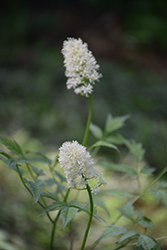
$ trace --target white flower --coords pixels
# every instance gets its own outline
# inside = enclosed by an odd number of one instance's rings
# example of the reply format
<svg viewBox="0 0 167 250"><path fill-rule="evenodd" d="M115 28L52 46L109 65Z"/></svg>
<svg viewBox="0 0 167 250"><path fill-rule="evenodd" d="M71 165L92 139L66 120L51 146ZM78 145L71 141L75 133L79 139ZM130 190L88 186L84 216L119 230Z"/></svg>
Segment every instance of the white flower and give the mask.
<svg viewBox="0 0 167 250"><path fill-rule="evenodd" d="M95 184L93 188L91 188L91 192L95 195L100 191L100 189L98 185L96 188Z"/></svg>
<svg viewBox="0 0 167 250"><path fill-rule="evenodd" d="M68 38L68 39L64 41L63 46L62 53L64 57L64 64L66 68L65 74L68 79L66 85L67 85L67 89L69 89L73 88L75 93L78 94L85 95L86 97L93 92L93 86L92 86L102 75L97 72L98 68L99 70L99 65L97 64L95 59L91 51L88 50L88 47L86 43L85 43L80 39Z"/></svg>
<svg viewBox="0 0 167 250"><path fill-rule="evenodd" d="M100 189L97 187L105 183L102 178L100 173L96 171L93 167L94 162L93 161L90 154L86 151L86 147L83 146L76 141L71 141L73 142L64 142L62 146L59 149L59 157L60 167L63 168L65 173L69 189L76 188L85 188L88 179L97 179L99 180L96 188L96 185L92 190L93 193L98 193L96 192Z"/></svg>

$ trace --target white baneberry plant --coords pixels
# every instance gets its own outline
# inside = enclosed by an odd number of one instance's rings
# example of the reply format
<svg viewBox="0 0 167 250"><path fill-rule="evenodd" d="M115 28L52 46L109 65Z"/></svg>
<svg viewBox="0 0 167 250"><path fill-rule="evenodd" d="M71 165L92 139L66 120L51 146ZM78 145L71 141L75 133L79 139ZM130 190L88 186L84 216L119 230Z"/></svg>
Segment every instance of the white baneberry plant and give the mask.
<svg viewBox="0 0 167 250"><path fill-rule="evenodd" d="M161 240L167 238L167 236L153 239L149 232L154 225L150 218L142 212L136 209L136 202L140 200L145 201L145 197L150 197L156 201L161 201L167 208L167 182L159 180L167 171L167 166L157 177L153 177L151 168L145 166L143 159L144 155L144 150L141 144L127 139L117 133L118 129L122 127L129 116L113 117L109 114L107 118L104 130L92 123L92 97L93 87L96 81L99 81L102 75L98 72L99 66L87 45L80 39L68 38L63 44L62 53L64 57L64 64L66 69L65 74L67 78L67 89L74 89L75 94L80 94L89 99L89 113L84 136L81 144L75 140L64 142L59 148L54 162L41 152L26 151L22 150L18 143L0 136L0 142L7 147L8 151L0 150L0 160L7 164L17 172L23 185L33 197L35 202L41 206L41 215L46 214L52 225L49 250L54 250L54 239L56 239L56 226L61 216L62 220L62 229L68 226L77 213L86 213L88 219L80 246L80 250L86 249L93 250L106 238L110 238L106 245L104 243L101 249L106 250L130 249L139 250L161 250ZM110 173L114 171L118 171L123 173L124 177L132 178L136 180L137 187L134 193L130 186L131 193L120 189L110 188L110 183L105 190L104 186L106 185L105 176L97 170L97 165L102 166L108 174L107 179L110 182ZM135 162L134 166L130 166L126 164L114 163L105 159L98 161L97 154L100 148L104 146L116 151L120 156L119 145L124 145L129 151ZM109 217L107 224L100 236L86 248L86 243L93 218L95 220L105 221L97 213L99 207L103 208ZM122 206L117 208L118 217L113 217L107 208L101 197L102 195L119 196L123 201ZM78 200L79 195L77 195L75 200L71 198L74 190L78 192L87 192L88 196L88 203ZM96 140L94 144L87 148L89 131L91 131ZM48 168L44 171L33 164L38 161L47 164ZM68 249L72 250L76 249L71 242ZM126 228L124 220L122 224L122 218L126 218L128 221ZM51 213L57 209L56 216ZM56 187L56 191L50 188L50 186ZM48 180L48 171L51 177ZM60 172L62 167L64 175ZM68 230L72 230L70 226Z"/></svg>

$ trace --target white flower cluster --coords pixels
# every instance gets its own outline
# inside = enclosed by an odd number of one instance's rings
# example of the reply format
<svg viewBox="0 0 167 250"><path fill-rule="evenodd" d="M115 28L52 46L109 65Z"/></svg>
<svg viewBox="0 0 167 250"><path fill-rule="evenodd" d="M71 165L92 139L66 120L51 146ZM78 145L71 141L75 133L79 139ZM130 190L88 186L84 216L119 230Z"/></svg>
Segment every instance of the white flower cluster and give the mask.
<svg viewBox="0 0 167 250"><path fill-rule="evenodd" d="M83 95L87 97L88 95L92 93L93 89L92 83L93 84L100 79L99 78L103 76L96 71L99 69L99 65L97 64L95 59L91 51L88 50L88 47L86 43L85 43L80 39L68 38L68 39L64 41L63 46L62 53L64 57L64 64L66 68L65 74L68 79L66 84L68 89L69 89L73 88L75 93Z"/></svg>
<svg viewBox="0 0 167 250"><path fill-rule="evenodd" d="M102 178L100 173L96 171L93 167L94 162L89 153L89 152L86 151L86 147L83 146L76 141L71 141L73 142L64 142L62 146L59 149L59 160L61 168L63 168L65 173L67 182L70 189L75 188L85 188L88 179L97 179L99 180L97 184L98 185L91 188L92 193L96 194L99 190L99 186L103 184L104 185L106 184L104 180Z"/></svg>

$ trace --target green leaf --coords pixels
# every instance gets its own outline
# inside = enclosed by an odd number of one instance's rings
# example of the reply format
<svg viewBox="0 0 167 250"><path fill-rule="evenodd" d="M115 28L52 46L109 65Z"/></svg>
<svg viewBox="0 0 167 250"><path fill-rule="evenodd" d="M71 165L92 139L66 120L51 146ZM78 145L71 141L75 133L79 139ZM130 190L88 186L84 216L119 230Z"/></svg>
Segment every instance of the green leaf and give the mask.
<svg viewBox="0 0 167 250"><path fill-rule="evenodd" d="M54 170L54 173L57 175L61 182L66 182L66 178L60 173Z"/></svg>
<svg viewBox="0 0 167 250"><path fill-rule="evenodd" d="M24 173L22 169L20 169L19 164L18 162L13 159L10 155L2 150L0 150L0 154L4 155L7 159L6 161L5 158L1 158L1 160L3 160L7 165L8 163L9 167L16 171L18 174L18 169L16 168L19 168L19 172L20 172L22 176Z"/></svg>
<svg viewBox="0 0 167 250"><path fill-rule="evenodd" d="M50 187L57 184L57 182L54 178L50 178L45 180L46 186Z"/></svg>
<svg viewBox="0 0 167 250"><path fill-rule="evenodd" d="M108 147L114 149L118 152L119 152L119 149L114 145L106 141L105 141L99 140L101 141L98 141L89 148L89 150L95 147L103 146Z"/></svg>
<svg viewBox="0 0 167 250"><path fill-rule="evenodd" d="M37 162L35 161L39 162L37 161L41 162L44 162L48 164L51 164L51 160L47 157L41 152L37 151L26 150L25 152L26 154L30 154L35 155L35 157L29 158L27 159L32 162Z"/></svg>
<svg viewBox="0 0 167 250"><path fill-rule="evenodd" d="M117 242L118 244L124 241L125 240L129 239L134 240L132 239L138 238L139 234L135 231L128 231L122 236L121 236Z"/></svg>
<svg viewBox="0 0 167 250"><path fill-rule="evenodd" d="M134 195L125 191L116 189L110 189L108 190L103 190L98 193L98 195L103 195L101 194L108 195L112 195L117 197L123 199L126 197L134 197Z"/></svg>
<svg viewBox="0 0 167 250"><path fill-rule="evenodd" d="M122 216L124 216L129 219L133 221L134 221L135 213L135 211L133 205L129 202L131 201L127 201L123 206L123 207L118 209Z"/></svg>
<svg viewBox="0 0 167 250"><path fill-rule="evenodd" d="M141 171L141 173L148 176L152 175L152 174L156 169L157 168L153 168L143 167Z"/></svg>
<svg viewBox="0 0 167 250"><path fill-rule="evenodd" d="M138 161L142 160L144 155L145 151L143 148L141 143L137 143L133 141L129 141L125 139L124 140L125 145L129 148L130 152L135 156Z"/></svg>
<svg viewBox="0 0 167 250"><path fill-rule="evenodd" d="M68 223L68 222L72 220L72 219L78 211L78 209L73 207L65 206L67 207L63 207L61 210L61 214L63 221L63 228L65 228L65 227Z"/></svg>
<svg viewBox="0 0 167 250"><path fill-rule="evenodd" d="M140 235L138 239L138 243L136 244L139 246L143 246L141 247L145 250L150 250L156 245L155 241L151 238L145 235Z"/></svg>
<svg viewBox="0 0 167 250"><path fill-rule="evenodd" d="M19 163L16 161L11 157L8 161L8 164L10 168L11 168L18 173L20 172L21 175L24 175L24 171L19 167ZM18 170L19 168L19 172Z"/></svg>
<svg viewBox="0 0 167 250"><path fill-rule="evenodd" d="M27 181L27 183L32 193L34 200L35 203L37 203L40 197L41 193L40 188L37 183L29 181Z"/></svg>
<svg viewBox="0 0 167 250"><path fill-rule="evenodd" d="M123 142L122 137L118 134L119 135L114 135L108 136L104 139L107 141L114 144L123 144Z"/></svg>
<svg viewBox="0 0 167 250"><path fill-rule="evenodd" d="M0 160L7 164L8 164L8 160L2 156L0 156Z"/></svg>
<svg viewBox="0 0 167 250"><path fill-rule="evenodd" d="M47 206L47 208L38 216L40 216L45 213L48 212L56 210L60 210L59 209L64 207L68 205L67 204L66 202L56 201L57 202L53 202L51 205Z"/></svg>
<svg viewBox="0 0 167 250"><path fill-rule="evenodd" d="M57 183L55 179L51 178L43 180L41 180L37 179L39 180L37 181L39 186L42 187L50 187L54 185L57 185Z"/></svg>
<svg viewBox="0 0 167 250"><path fill-rule="evenodd" d="M58 184L57 187L56 193L59 194L66 190L65 186L61 184Z"/></svg>
<svg viewBox="0 0 167 250"><path fill-rule="evenodd" d="M126 173L130 176L136 176L138 175L135 169L132 168L126 165L122 164L109 163L104 161L100 161L99 164L109 170L113 170L122 172Z"/></svg>
<svg viewBox="0 0 167 250"><path fill-rule="evenodd" d="M161 242L158 243L158 244L154 246L152 250L161 250Z"/></svg>
<svg viewBox="0 0 167 250"><path fill-rule="evenodd" d="M103 201L100 197L96 196L93 196L94 203L98 206L102 208L107 214L109 216L110 215L105 203L104 200Z"/></svg>
<svg viewBox="0 0 167 250"><path fill-rule="evenodd" d="M0 142L8 148L13 154L18 155L22 155L23 157L23 153L21 148L18 144L17 142L9 140L0 136Z"/></svg>
<svg viewBox="0 0 167 250"><path fill-rule="evenodd" d="M13 158L7 153L2 150L0 150L0 154L4 156L9 159Z"/></svg>
<svg viewBox="0 0 167 250"><path fill-rule="evenodd" d="M41 195L48 198L52 199L56 201L59 201L59 198L57 194L56 193L46 192L48 193L42 192Z"/></svg>
<svg viewBox="0 0 167 250"><path fill-rule="evenodd" d="M129 115L127 115L120 117L115 117L115 118L111 116L113 115L109 114L108 115L106 123L105 128L106 133L110 133L114 131L119 129L124 126L125 121L129 118Z"/></svg>
<svg viewBox="0 0 167 250"><path fill-rule="evenodd" d="M144 217L138 220L137 223L141 225L142 226L147 229L153 227L154 225L150 219L144 216Z"/></svg>
<svg viewBox="0 0 167 250"><path fill-rule="evenodd" d="M159 181L158 184L159 188L167 188L167 182L165 181Z"/></svg>
<svg viewBox="0 0 167 250"><path fill-rule="evenodd" d="M39 169L36 167L32 165L31 166L31 167L33 171L37 176L37 177L40 176L45 176L45 175L43 171L44 170Z"/></svg>
<svg viewBox="0 0 167 250"><path fill-rule="evenodd" d="M61 209L62 208L67 206L67 203L65 202L58 201L54 202L50 205L46 207L46 208L38 217L44 214L45 213L52 211Z"/></svg>
<svg viewBox="0 0 167 250"><path fill-rule="evenodd" d="M99 243L102 239L109 237L116 236L121 234L125 234L127 230L123 227L111 225L111 226L106 227L106 228L102 234L95 242L95 243Z"/></svg>
<svg viewBox="0 0 167 250"><path fill-rule="evenodd" d="M157 202L158 201L160 200L167 208L167 192L165 190L161 189L157 190L152 190L151 189L150 194L151 192Z"/></svg>
<svg viewBox="0 0 167 250"><path fill-rule="evenodd" d="M135 250L142 250L144 249L140 246L138 246L136 245L134 249Z"/></svg>
<svg viewBox="0 0 167 250"><path fill-rule="evenodd" d="M68 205L70 207L75 207L79 209L80 210L87 212L85 204L82 203L75 200L71 200Z"/></svg>
<svg viewBox="0 0 167 250"><path fill-rule="evenodd" d="M102 139L103 137L103 132L100 127L99 127L96 125L92 123L90 124L90 128L89 128L92 133L96 139Z"/></svg>

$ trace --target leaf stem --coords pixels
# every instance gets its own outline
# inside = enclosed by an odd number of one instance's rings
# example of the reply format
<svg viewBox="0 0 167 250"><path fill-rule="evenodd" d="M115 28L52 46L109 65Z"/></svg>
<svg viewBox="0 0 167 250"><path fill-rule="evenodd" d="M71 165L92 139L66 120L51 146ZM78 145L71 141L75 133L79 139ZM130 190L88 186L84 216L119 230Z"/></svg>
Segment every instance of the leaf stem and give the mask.
<svg viewBox="0 0 167 250"><path fill-rule="evenodd" d="M90 203L90 214L89 219L86 230L85 229L85 234L83 240L82 245L80 250L83 250L85 246L88 235L92 220L93 215L93 211L94 207L92 194L90 188L88 184L87 185L87 189L89 197Z"/></svg>
<svg viewBox="0 0 167 250"><path fill-rule="evenodd" d="M59 218L61 211L60 209L54 221L52 230L51 235L50 246L49 250L53 250L54 235L55 233L56 228L56 224ZM67 200L70 190L71 189L68 189L65 196L63 201L65 202Z"/></svg>
<svg viewBox="0 0 167 250"><path fill-rule="evenodd" d="M89 95L89 113L88 117L87 124L85 132L83 141L82 145L85 146L86 144L89 132L89 129L92 117L92 97L93 96Z"/></svg>
<svg viewBox="0 0 167 250"><path fill-rule="evenodd" d="M22 176L19 168L17 164L16 167L19 174L20 180L21 178L21 181L24 186L32 196L33 196L30 189L29 189L24 180ZM40 201L36 202L44 209L46 208ZM49 219L53 224L54 222L50 216L48 212L47 215Z"/></svg>
<svg viewBox="0 0 167 250"><path fill-rule="evenodd" d="M34 176L29 164L25 164L27 165L27 168L31 176L34 181L35 182L36 182L36 178ZM40 196L42 201L43 201L44 206L46 207L47 205L45 201L45 200L42 195ZM47 211L47 215L49 219L51 218L48 212ZM52 221L53 223L53 220Z"/></svg>

